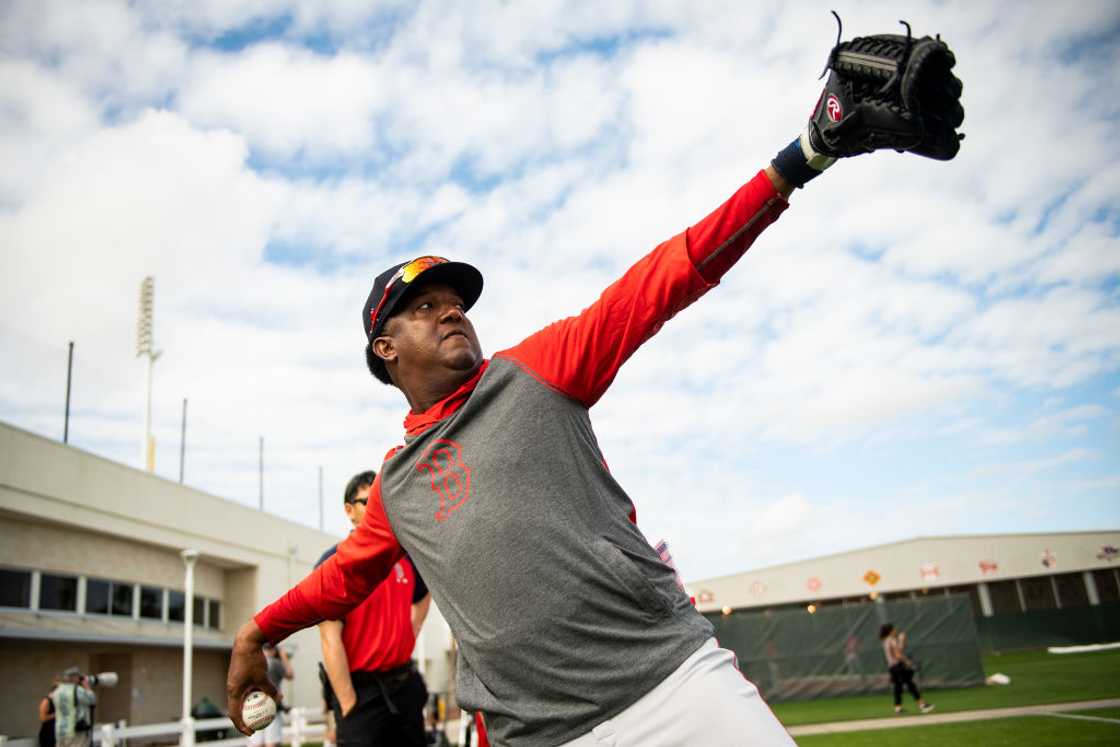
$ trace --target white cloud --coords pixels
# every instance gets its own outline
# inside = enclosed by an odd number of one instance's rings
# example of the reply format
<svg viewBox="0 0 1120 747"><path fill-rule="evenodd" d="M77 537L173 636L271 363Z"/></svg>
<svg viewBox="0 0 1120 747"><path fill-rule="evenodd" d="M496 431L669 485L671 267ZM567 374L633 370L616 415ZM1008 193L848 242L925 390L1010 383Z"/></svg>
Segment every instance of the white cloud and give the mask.
<svg viewBox="0 0 1120 747"><path fill-rule="evenodd" d="M796 135L821 85L815 78L835 31L825 10L805 4L719 4L699 13L678 3L385 4L210 0L198 3L7 3L2 14L0 240L5 321L0 346L10 372L0 385L0 417L54 434L66 339L78 341L77 442L135 462L142 369L131 351L137 287L144 274L157 277L157 425L161 473L175 475L180 398L191 398L187 480L252 503L256 495L256 438L265 434L270 505L308 521L317 464L328 467L328 494L397 440L403 404L398 392L373 384L363 367L357 317L372 275L406 255L434 252L478 263L488 287L473 315L489 353L587 304L639 255L704 216ZM668 324L629 364L593 414L608 460L636 500L649 534L669 536L685 575L911 535L912 524L892 518L868 535L864 516L913 481L905 506L967 505L997 524L1007 498L987 464L1034 465L1031 515L1039 525L1064 522L1045 498L1074 465L1090 498L1108 491L1117 457L1097 442L1116 414L1114 379L1120 367L1120 316L1112 283L1120 270L1115 213L1120 177L1099 165L1114 160L1118 45L1107 39L1078 47L1078 40L1116 22L1116 8L1102 1L1068 8L1037 3L1020 10L921 4L906 11L918 33L941 32L959 54L969 136L958 159L948 164L890 153L844 162L792 198L792 207L716 290ZM895 30L892 5L873 3L841 7L847 35ZM890 474L916 450L954 468ZM923 532L954 529L951 511ZM1031 450L1057 439L1048 458Z"/></svg>
<svg viewBox="0 0 1120 747"><path fill-rule="evenodd" d="M182 112L192 120L205 125L230 127L245 134L251 143L269 155L282 158L344 156L376 145L375 111L388 105L386 77L372 61L348 53L327 57L290 45L268 43L257 45L239 54L198 54L193 61L190 74L179 95Z"/></svg>

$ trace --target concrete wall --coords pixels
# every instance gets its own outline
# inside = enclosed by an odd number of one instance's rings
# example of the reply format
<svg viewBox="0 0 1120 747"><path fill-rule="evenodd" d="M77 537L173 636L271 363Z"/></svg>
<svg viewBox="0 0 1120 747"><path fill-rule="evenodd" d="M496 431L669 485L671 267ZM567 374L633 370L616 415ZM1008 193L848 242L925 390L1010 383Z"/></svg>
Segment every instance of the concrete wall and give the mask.
<svg viewBox="0 0 1120 747"><path fill-rule="evenodd" d="M99 722L123 719L135 724L174 721L181 715L182 650L174 648L55 642L7 640L0 640L0 678L4 683L5 697L0 698L0 732L13 736L32 736L38 732L37 711L39 700L51 690L51 677L43 673L58 672L75 665L88 672L116 671L121 679L115 688L97 688L99 702L95 716ZM197 651L193 659L192 689L195 702L205 695L220 706L224 701L224 679L229 656L223 651Z"/></svg>
<svg viewBox="0 0 1120 747"><path fill-rule="evenodd" d="M237 627L308 573L323 550L340 539L247 506L193 489L0 423L0 566L184 590L184 566L179 553L189 547L202 553L195 569L195 594L222 602L222 619L219 631L195 627L194 702L207 693L219 705L224 703L225 659ZM49 687L50 676L75 663L87 671L101 664L127 668L130 687L120 689L105 696L106 711L127 710L133 724L177 719L181 708L182 624L115 617L22 609L0 609L0 677L5 694L16 693L17 697L0 699L0 734L29 735L36 731L35 704ZM318 705L318 632L312 629L293 636L285 645L292 651L296 680L285 685L286 698L294 705Z"/></svg>
<svg viewBox="0 0 1120 747"><path fill-rule="evenodd" d="M85 530L79 527L36 523L28 518L0 515L0 535L5 541L0 547L0 565L20 566L26 558L42 558L41 569L65 573L81 574L101 578L154 585L182 590L184 577L183 561L176 550ZM222 599L224 583L222 569L204 561L196 564L194 583L196 595Z"/></svg>

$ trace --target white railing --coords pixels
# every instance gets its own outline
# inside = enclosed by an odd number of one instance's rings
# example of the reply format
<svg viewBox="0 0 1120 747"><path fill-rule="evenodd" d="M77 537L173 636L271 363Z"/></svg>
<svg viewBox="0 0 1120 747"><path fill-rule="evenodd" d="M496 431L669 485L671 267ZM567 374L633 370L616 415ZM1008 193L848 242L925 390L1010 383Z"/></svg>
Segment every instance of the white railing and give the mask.
<svg viewBox="0 0 1120 747"><path fill-rule="evenodd" d="M201 732L224 730L234 732L235 737L201 743L206 747L245 747L249 739L236 731L228 717L192 720L193 739L183 739L184 724L180 721L134 726L128 726L123 722L98 724L92 733L92 741L102 747L126 747L128 739L156 741L166 743L170 741L159 737L177 736L181 743L198 745L197 734ZM326 731L325 717L318 708L294 707L284 717L285 724L282 731L282 741L292 747L301 747L308 741L322 742ZM445 731L455 744L462 744L468 718L446 723ZM471 740L472 746L478 744L474 736ZM459 737L457 741L453 736L457 731Z"/></svg>
<svg viewBox="0 0 1120 747"><path fill-rule="evenodd" d="M193 733L191 740L183 739L184 724L180 721L134 726L129 726L111 723L99 724L93 734L93 742L105 747L123 747L129 739L154 739L159 737L178 736L185 744L196 744L198 732L222 730L231 731L237 735L231 738L205 742L208 747L244 747L249 739L236 731L228 717L194 720L190 723ZM326 731L325 716L316 708L293 708L284 717L285 722L282 741L296 747L301 747L307 741L322 741Z"/></svg>

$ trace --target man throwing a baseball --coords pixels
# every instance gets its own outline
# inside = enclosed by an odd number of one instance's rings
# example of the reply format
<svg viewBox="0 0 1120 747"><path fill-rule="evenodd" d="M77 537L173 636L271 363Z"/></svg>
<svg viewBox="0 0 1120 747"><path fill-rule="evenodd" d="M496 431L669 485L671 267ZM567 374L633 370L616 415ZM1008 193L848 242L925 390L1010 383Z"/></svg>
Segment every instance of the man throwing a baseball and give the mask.
<svg viewBox="0 0 1120 747"><path fill-rule="evenodd" d="M948 161L959 149L960 83L951 73L952 55L941 42L908 34L839 43L830 56L831 75L806 131L711 214L642 257L589 307L486 359L466 313L480 297L483 276L473 266L430 256L393 266L376 278L362 313L368 367L376 378L401 390L409 405L403 444L389 453L371 490L363 522L328 561L239 630L227 679L231 714L237 714L247 691L270 688L260 656L260 646L326 619L338 619L361 602L407 551L459 641L458 700L465 708L483 713L493 745L556 747L704 745L793 745L791 738L712 636L712 627L695 609L634 523L635 507L605 466L588 414L625 361L669 320L714 287L761 233L787 209L789 195L840 158L890 147Z"/></svg>

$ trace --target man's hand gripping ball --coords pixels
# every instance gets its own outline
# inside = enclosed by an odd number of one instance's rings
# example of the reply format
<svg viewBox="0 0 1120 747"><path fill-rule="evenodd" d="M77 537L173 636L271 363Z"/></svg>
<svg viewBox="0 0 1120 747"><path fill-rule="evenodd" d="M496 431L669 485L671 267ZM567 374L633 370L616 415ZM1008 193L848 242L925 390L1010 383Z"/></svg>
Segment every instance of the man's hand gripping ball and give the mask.
<svg viewBox="0 0 1120 747"><path fill-rule="evenodd" d="M245 697L242 707L242 721L246 727L254 731L259 731L269 726L275 718L277 713L277 706L275 701L261 690L254 690Z"/></svg>

